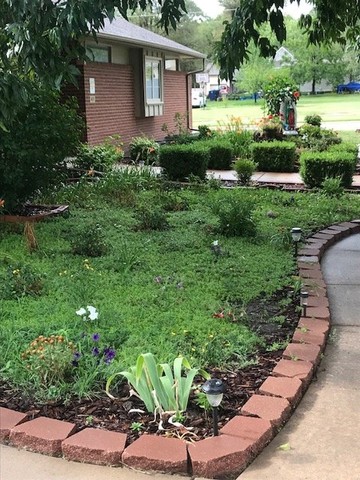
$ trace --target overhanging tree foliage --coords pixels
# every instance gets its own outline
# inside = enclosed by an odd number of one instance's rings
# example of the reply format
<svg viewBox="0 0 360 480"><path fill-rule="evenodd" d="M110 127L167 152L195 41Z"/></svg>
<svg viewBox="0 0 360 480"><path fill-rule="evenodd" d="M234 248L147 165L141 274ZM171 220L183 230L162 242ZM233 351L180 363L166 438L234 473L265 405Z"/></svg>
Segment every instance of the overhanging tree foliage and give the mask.
<svg viewBox="0 0 360 480"><path fill-rule="evenodd" d="M224 30L221 40L216 46L216 54L220 69L221 77L232 80L234 71L239 68L248 57L248 48L252 41L259 49L262 56L271 56L275 54L278 43L283 43L286 39L286 28L282 9L285 4L285 0L240 0L232 13L231 20L224 21ZM347 40L359 43L360 33L360 2L352 0L310 0L314 7L315 15L302 15L299 21L300 25L306 32L310 43L317 44L332 42L338 42L345 44ZM261 34L260 27L268 22L276 40L274 42L267 36ZM300 0L290 0L290 3L300 3Z"/></svg>
<svg viewBox="0 0 360 480"><path fill-rule="evenodd" d="M74 63L75 59L84 58L85 50L81 39L86 35L93 35L96 39L96 34L103 26L106 18L113 19L117 10L124 18L138 7L144 10L148 5L155 4L159 5L161 10L160 25L167 31L170 26L174 28L186 10L185 0L0 0L0 126L6 125L11 119L15 108L26 99L26 78L37 78L41 83L58 88L65 79L73 81L77 72Z"/></svg>

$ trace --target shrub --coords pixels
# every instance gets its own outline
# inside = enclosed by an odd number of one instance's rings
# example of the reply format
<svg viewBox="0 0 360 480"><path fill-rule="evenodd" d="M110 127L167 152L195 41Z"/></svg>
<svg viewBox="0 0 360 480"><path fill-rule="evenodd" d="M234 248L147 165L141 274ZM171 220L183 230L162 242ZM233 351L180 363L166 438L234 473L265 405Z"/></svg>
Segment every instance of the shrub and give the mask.
<svg viewBox="0 0 360 480"><path fill-rule="evenodd" d="M334 152L304 152L300 158L300 173L306 185L311 188L316 187L320 187L321 185L327 177L341 177L341 185L345 187L350 187L352 183L352 178L356 164L353 155L350 153Z"/></svg>
<svg viewBox="0 0 360 480"><path fill-rule="evenodd" d="M244 185L248 185L250 182L251 178L257 167L257 163L256 165L252 160L244 159L238 159L235 163L234 168L237 174L238 179L241 184Z"/></svg>
<svg viewBox="0 0 360 480"><path fill-rule="evenodd" d="M80 169L87 170L92 170L103 172L111 171L115 163L116 163L122 160L124 156L124 152L122 148L122 144L118 139L116 142L115 137L108 137L103 144L96 146L90 146L86 144L82 144L79 148L74 162L74 166Z"/></svg>
<svg viewBox="0 0 360 480"><path fill-rule="evenodd" d="M251 237L256 235L256 226L252 217L255 203L238 198L235 196L221 196L214 205L213 208L214 213L218 215L219 223L218 232L226 236L238 236Z"/></svg>
<svg viewBox="0 0 360 480"><path fill-rule="evenodd" d="M244 158L251 158L251 145L254 143L253 134L250 130L240 130L238 131L228 131L223 134L224 139L228 140L231 144L233 149L233 153L235 157Z"/></svg>
<svg viewBox="0 0 360 480"><path fill-rule="evenodd" d="M98 257L106 254L108 250L108 246L105 240L105 236L103 232L102 227L98 224L93 224L89 225L85 225L75 233L71 240L72 250L74 254L92 257Z"/></svg>
<svg viewBox="0 0 360 480"><path fill-rule="evenodd" d="M199 125L198 128L199 133L198 138L199 139L203 140L204 139L208 139L214 137L215 133L215 132L211 130L209 126L205 125Z"/></svg>
<svg viewBox="0 0 360 480"><path fill-rule="evenodd" d="M299 141L300 146L313 150L322 151L327 150L330 145L338 144L341 143L341 140L334 131L320 128L320 126L306 124L299 128Z"/></svg>
<svg viewBox="0 0 360 480"><path fill-rule="evenodd" d="M254 143L252 146L252 161L257 164L260 171L289 172L293 172L296 158L296 146L293 142L275 141L270 142L266 142Z"/></svg>
<svg viewBox="0 0 360 480"><path fill-rule="evenodd" d="M135 214L138 220L137 228L140 230L156 230L160 231L165 230L169 228L169 224L166 215L165 211L159 206L155 205L143 205L138 208Z"/></svg>
<svg viewBox="0 0 360 480"><path fill-rule="evenodd" d="M313 115L307 115L304 120L306 124L310 124L311 125L320 127L321 126L322 118L321 116L316 114L311 114Z"/></svg>
<svg viewBox="0 0 360 480"><path fill-rule="evenodd" d="M203 142L188 145L166 145L161 147L160 152L160 165L164 170L169 180L185 180L191 174L198 176L201 179L205 179L209 158L209 148L205 146Z"/></svg>
<svg viewBox="0 0 360 480"><path fill-rule="evenodd" d="M143 162L147 165L156 163L158 159L159 151L159 144L154 140L145 136L141 136L132 138L129 148L130 158L136 163Z"/></svg>
<svg viewBox="0 0 360 480"><path fill-rule="evenodd" d="M65 158L74 155L79 144L83 126L83 122L77 114L74 100L65 104L59 104L59 94L33 85L26 106L20 108L11 127L7 131L0 129L0 196L5 202L6 211L15 212L24 201L31 200L35 193L49 191L52 186L60 184L64 178Z"/></svg>
<svg viewBox="0 0 360 480"><path fill-rule="evenodd" d="M227 170L231 169L231 165L233 160L233 150L232 146L230 142L220 137L205 142L204 145L209 151L209 155L208 168L219 170Z"/></svg>
<svg viewBox="0 0 360 480"><path fill-rule="evenodd" d="M322 193L327 196L330 197L340 198L344 193L344 188L342 185L342 180L340 177L336 177L332 178L326 177L321 186L322 190Z"/></svg>
<svg viewBox="0 0 360 480"><path fill-rule="evenodd" d="M356 163L358 156L359 150L358 146L350 142L342 142L342 143L331 145L328 149L329 152L337 152L341 153L342 152L346 153L350 153L354 156L354 160Z"/></svg>
<svg viewBox="0 0 360 480"><path fill-rule="evenodd" d="M5 271L0 278L0 298L8 300L14 299L16 300L26 296L36 297L42 294L43 288L43 279L40 274L39 274L32 269L30 265L17 262L15 263L8 263Z"/></svg>

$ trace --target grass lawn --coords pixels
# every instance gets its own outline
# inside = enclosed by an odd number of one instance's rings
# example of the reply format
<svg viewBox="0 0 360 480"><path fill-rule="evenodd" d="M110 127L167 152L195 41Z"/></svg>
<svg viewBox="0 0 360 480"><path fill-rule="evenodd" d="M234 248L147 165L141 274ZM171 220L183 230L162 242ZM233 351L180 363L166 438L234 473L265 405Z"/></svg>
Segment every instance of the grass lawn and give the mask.
<svg viewBox="0 0 360 480"><path fill-rule="evenodd" d="M360 196L347 195L340 199L332 199L316 193L304 195L251 189L213 190L204 187L199 191L180 190L168 191L160 184L148 190L145 182L138 183L136 191L129 187L130 175L124 183L119 172L97 183L72 185L45 200L71 203L71 216L35 225L39 248L30 254L27 250L21 228L0 224L0 286L2 334L0 338L0 370L2 378L28 392L48 398L56 398L72 393L82 396L101 390L108 375L134 365L139 354L151 351L160 362L171 361L179 354L186 356L193 365L201 367L243 365L263 340L248 329L245 309L249 303L269 297L283 287L296 284L289 231L292 226L301 226L306 234L338 221L351 219L360 215ZM41 354L33 342L40 334L51 339L54 334L63 339L61 348L69 354L77 353L76 368L63 374L61 381L52 384L41 374ZM220 204L235 205L235 211L245 202L253 206L253 219L258 230L255 237L229 237L219 233L219 218L215 206ZM89 305L99 311L99 319L85 321L74 312ZM83 246L95 244L109 246L102 256L90 257ZM26 286L34 282L37 274L43 288L40 295L26 295ZM169 227L163 230L141 229L141 222L146 221L148 227L159 225L164 212ZM213 317L217 313L231 310L235 321ZM113 362L105 362L104 348L116 353ZM214 240L218 240L222 255L215 255L211 247ZM61 363L59 358L49 360L55 373ZM83 255L72 253L74 245L83 250ZM234 212L229 211L228 222L234 221ZM26 357L20 355L28 350L30 354Z"/></svg>
<svg viewBox="0 0 360 480"><path fill-rule="evenodd" d="M360 95L347 95L327 94L314 96L303 95L298 102L298 122L301 124L304 120L305 116L311 114L319 114L322 118L324 122L333 122L360 121ZM256 105L253 100L237 101L214 102L208 101L206 108L196 109L192 109L194 128L201 125L217 126L219 121L226 121L228 117L234 116L240 117L245 124L249 124L261 118L264 114L264 100L259 100Z"/></svg>

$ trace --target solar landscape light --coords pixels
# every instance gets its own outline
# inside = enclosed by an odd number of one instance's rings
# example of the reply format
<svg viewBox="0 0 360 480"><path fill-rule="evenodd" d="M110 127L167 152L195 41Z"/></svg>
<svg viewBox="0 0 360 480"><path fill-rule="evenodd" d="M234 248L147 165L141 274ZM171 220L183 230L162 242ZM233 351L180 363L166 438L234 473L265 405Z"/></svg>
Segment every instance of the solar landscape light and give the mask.
<svg viewBox="0 0 360 480"><path fill-rule="evenodd" d="M308 292L304 291L303 290L300 294L300 305L302 308L302 314L305 318L306 316L308 303L308 299L309 295Z"/></svg>
<svg viewBox="0 0 360 480"><path fill-rule="evenodd" d="M295 248L295 257L297 256L298 248L298 243L300 242L302 234L302 229L296 227L291 229L291 234L292 238Z"/></svg>
<svg viewBox="0 0 360 480"><path fill-rule="evenodd" d="M213 378L205 382L202 387L202 391L206 394L207 399L209 403L212 407L213 413L213 432L214 436L218 436L218 408L223 398L223 394L225 390L225 385L221 379L217 379Z"/></svg>

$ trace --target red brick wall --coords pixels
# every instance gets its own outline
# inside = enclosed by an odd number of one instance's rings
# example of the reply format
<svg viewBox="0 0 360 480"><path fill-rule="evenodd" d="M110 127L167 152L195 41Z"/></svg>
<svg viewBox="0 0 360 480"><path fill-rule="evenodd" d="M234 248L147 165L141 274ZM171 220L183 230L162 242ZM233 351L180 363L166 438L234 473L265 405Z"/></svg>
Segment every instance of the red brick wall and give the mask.
<svg viewBox="0 0 360 480"><path fill-rule="evenodd" d="M191 86L190 80L184 72L164 71L164 115L156 117L140 118L135 118L133 70L131 66L125 65L91 63L84 67L85 102L87 125L87 139L90 144L97 144L102 142L106 136L119 133L125 144L129 143L132 137L144 134L159 140L165 135L161 128L164 123L168 124L170 130L174 128L174 116L177 111L185 115L190 100ZM95 103L90 103L89 78L95 78L96 91L95 98ZM190 107L190 125L192 120ZM187 80L189 88L185 89ZM185 98L188 93L189 99Z"/></svg>

